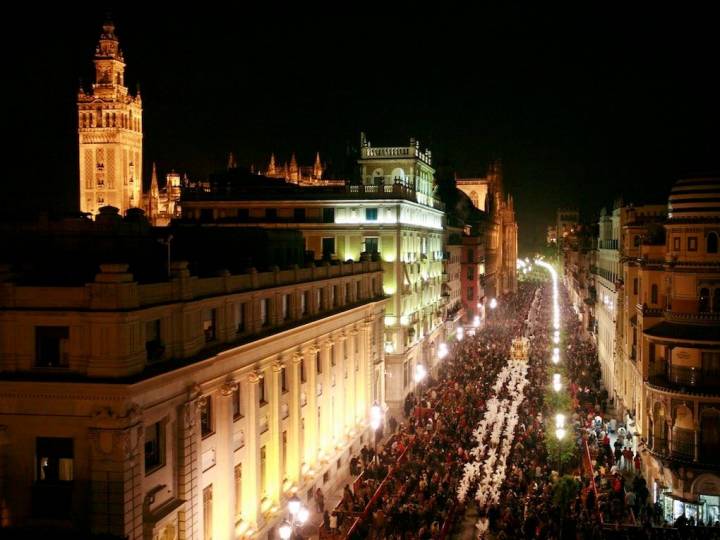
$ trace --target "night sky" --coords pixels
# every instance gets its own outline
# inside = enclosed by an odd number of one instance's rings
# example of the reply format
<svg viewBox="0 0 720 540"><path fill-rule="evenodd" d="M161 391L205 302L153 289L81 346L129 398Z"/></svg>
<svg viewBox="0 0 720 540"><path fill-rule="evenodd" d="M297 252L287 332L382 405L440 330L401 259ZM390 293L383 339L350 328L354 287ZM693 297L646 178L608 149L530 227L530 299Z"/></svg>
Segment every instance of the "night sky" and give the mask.
<svg viewBox="0 0 720 540"><path fill-rule="evenodd" d="M404 145L412 135L432 148L435 162L449 161L461 176L484 174L489 159L501 157L505 165L506 187L516 198L522 247L540 241L558 206L579 206L587 220L622 193L627 202L665 202L672 183L679 175L720 172L720 92L717 82L720 48L712 13L629 12L624 4L605 4L596 12L500 9L440 14L416 4L397 12L355 3L342 5L343 12L294 11L278 6L256 11L247 8L169 8L162 14L143 13L143 7L123 4L112 12L127 64L126 80L133 89L139 81L143 95L145 183L153 160L163 175L171 167L199 180L225 164L228 151L234 151L240 164L265 165L271 151L282 161L295 149L301 164L311 164L316 150L327 160L341 160L348 141L356 144L362 130L374 145ZM2 209L76 210L78 174L75 99L79 79L91 83L93 54L105 13L95 5L74 4L65 11L25 7L8 21L13 31L3 36L5 55L11 57L5 76L12 136Z"/></svg>

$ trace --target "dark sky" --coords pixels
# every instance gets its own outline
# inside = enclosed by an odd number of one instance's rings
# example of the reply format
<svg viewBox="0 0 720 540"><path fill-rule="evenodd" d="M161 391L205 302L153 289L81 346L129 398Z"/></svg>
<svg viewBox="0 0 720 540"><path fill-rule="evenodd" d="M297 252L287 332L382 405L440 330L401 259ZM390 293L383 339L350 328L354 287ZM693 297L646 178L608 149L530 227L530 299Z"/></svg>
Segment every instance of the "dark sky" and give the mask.
<svg viewBox="0 0 720 540"><path fill-rule="evenodd" d="M522 245L541 239L558 206L579 206L587 219L622 193L628 202L664 201L672 183L679 175L720 171L720 93L717 81L720 52L711 12L629 12L626 5L605 3L596 11L548 11L547 5L532 10L484 8L470 12L437 13L418 3L398 11L362 4L343 4L343 13L269 6L261 10L219 7L168 8L162 13L144 13L148 6L123 4L112 12L128 66L125 77L131 86L141 83L144 109L146 183L154 160L162 173L173 167L197 179L224 165L228 151L235 151L240 163L265 164L271 150L283 160L295 149L301 162L310 163L318 149L325 159L340 159L347 141L356 142L362 129L374 144L400 145L413 135L432 148L435 161L449 159L461 175L482 174L492 156L504 159L507 186L516 198ZM95 6L79 4L72 10L23 8L8 21L13 30L3 36L3 50L11 60L6 72L12 139L3 207L73 209L77 202L77 148L75 98L79 78L91 82L92 56L105 13Z"/></svg>

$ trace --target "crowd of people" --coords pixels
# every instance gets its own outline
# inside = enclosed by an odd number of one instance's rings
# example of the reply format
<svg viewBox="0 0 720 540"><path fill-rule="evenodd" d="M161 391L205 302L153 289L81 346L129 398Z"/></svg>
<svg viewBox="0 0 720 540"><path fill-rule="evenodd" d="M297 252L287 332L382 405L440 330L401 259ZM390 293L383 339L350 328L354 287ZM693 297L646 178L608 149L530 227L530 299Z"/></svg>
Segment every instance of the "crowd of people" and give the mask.
<svg viewBox="0 0 720 540"><path fill-rule="evenodd" d="M649 503L649 490L640 472L640 457L632 448L624 433L604 420L608 397L600 382L600 369L594 344L583 338L581 324L561 288L562 343L551 344L552 286L528 281L490 313L484 327L454 343L450 354L429 377L422 391L410 394L405 402L403 422L389 422L392 435L376 454L370 445L350 462L354 473L360 474L353 486L347 485L337 509L325 515L325 526L351 538L422 540L445 538L472 519L477 521L476 537L501 540L507 538L546 539L569 538L692 538L693 531L677 537L678 529L660 529L657 509ZM530 338L527 378L529 383L518 411L520 420L512 440L499 501L479 507L472 496L461 504L456 495L465 464L474 459L469 450L474 447L473 432L485 413L498 374L509 361L512 339L524 335ZM555 429L545 399L549 386L549 352L558 345L562 351L562 365L570 399L568 413L572 454L562 467L547 451L546 433ZM568 497L561 494L559 469L563 469L563 480L575 484ZM590 470L583 468L583 455L589 452ZM610 444L610 431L616 433L615 444ZM703 538L715 538L711 532Z"/></svg>

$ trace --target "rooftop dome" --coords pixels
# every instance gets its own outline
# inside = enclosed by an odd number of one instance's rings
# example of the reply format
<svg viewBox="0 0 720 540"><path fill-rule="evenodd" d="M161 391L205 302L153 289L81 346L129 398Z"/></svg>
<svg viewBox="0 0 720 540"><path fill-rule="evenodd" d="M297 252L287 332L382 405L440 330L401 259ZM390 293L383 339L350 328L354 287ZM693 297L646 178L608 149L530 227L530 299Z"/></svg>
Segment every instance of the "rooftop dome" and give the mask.
<svg viewBox="0 0 720 540"><path fill-rule="evenodd" d="M720 178L703 177L705 178L691 178L679 180L672 188L668 203L668 219L673 220L698 220L706 218L720 218Z"/></svg>

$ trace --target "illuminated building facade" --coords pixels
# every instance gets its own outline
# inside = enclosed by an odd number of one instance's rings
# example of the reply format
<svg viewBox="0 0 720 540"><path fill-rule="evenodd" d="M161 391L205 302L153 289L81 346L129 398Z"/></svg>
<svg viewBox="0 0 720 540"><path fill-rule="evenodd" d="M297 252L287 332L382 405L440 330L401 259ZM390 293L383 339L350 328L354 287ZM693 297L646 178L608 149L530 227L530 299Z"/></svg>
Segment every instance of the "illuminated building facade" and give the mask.
<svg viewBox="0 0 720 540"><path fill-rule="evenodd" d="M187 178L182 181L179 173L172 171L166 175L166 181L164 186L160 188L158 183L156 165L153 163L150 188L143 196L143 208L148 219L154 226L165 226L169 225L171 220L180 216L180 201L182 189L182 185L188 183Z"/></svg>
<svg viewBox="0 0 720 540"><path fill-rule="evenodd" d="M720 178L690 178L677 181L670 194L664 241L639 242L640 252L637 260L638 294L635 306L637 346L635 358L631 362L642 384L635 393L638 429L644 441L644 471L655 500L663 506L666 518L673 519L682 514L705 522L718 520L720 512L720 253L717 248L720 232Z"/></svg>
<svg viewBox="0 0 720 540"><path fill-rule="evenodd" d="M58 526L136 540L267 538L270 528L284 518L287 499L293 492L306 501L317 487L328 488L369 435L367 420L372 400L371 379L377 358L382 358L384 309L382 262L367 260L328 266L303 265L302 257L286 267L241 273L211 272L209 276L191 275L187 261L172 260L169 279L138 280L137 275L148 275L142 264L102 264L91 282L48 285L46 279L10 273L5 265L0 276L0 472L0 495L4 527ZM247 253L253 246L280 245L275 236L290 237L302 256L302 235L288 231L256 231L231 251ZM87 245L103 245L110 226L98 221L71 225L73 245L78 244L77 228L89 229ZM112 229L126 240L143 227L132 212ZM125 251L129 255L148 248L163 249L154 238L142 236ZM184 232L176 228L174 242L179 242Z"/></svg>
<svg viewBox="0 0 720 540"><path fill-rule="evenodd" d="M383 267L383 288L389 299L386 307L385 322L384 355L378 355L373 380L373 397L399 409L404 398L414 387L413 373L418 362L430 369L435 364L438 345L444 338L444 321L447 298L442 295L444 216L442 205L434 197L433 174L430 151L423 152L415 139L406 147L373 147L363 136L359 164L363 183L338 186L303 186L247 174L236 168L211 178L209 188L184 191L182 201L184 221L212 225L221 223L225 226L259 226L265 228L297 228L303 232L307 250L332 265L341 261L380 260Z"/></svg>
<svg viewBox="0 0 720 540"><path fill-rule="evenodd" d="M517 291L517 278L516 265L518 252L517 234L518 230L512 195L505 194L501 161L494 161L490 164L486 178L456 178L456 187L468 196L475 208L485 212L487 218L483 225L483 235L485 239L484 254L484 281L485 297L497 297ZM467 297L466 290L463 295Z"/></svg>
<svg viewBox="0 0 720 540"><path fill-rule="evenodd" d="M139 90L134 97L125 85L125 62L113 24L109 22L104 25L95 53L95 80L90 91L80 88L77 99L78 113L80 210L95 215L101 207L109 205L118 208L122 214L129 208L142 206L142 140L143 136L142 119L142 103Z"/></svg>

